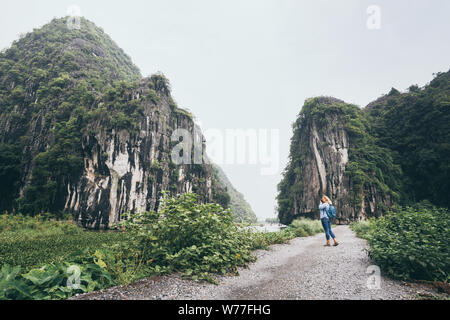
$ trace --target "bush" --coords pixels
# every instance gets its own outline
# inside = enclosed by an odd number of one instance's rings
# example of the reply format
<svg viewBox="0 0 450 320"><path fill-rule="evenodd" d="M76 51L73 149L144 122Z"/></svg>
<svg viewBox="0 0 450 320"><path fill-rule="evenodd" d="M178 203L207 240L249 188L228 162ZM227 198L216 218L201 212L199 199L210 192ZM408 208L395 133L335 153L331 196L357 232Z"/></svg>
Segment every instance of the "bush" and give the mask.
<svg viewBox="0 0 450 320"><path fill-rule="evenodd" d="M304 237L314 235L314 234L322 232L323 230L321 223L319 220L314 220L303 218L299 218L301 219L294 220L290 226L288 227L293 234L297 237Z"/></svg>
<svg viewBox="0 0 450 320"><path fill-rule="evenodd" d="M384 272L393 277L406 280L413 279L435 281L448 281L450 276L450 242L448 236L448 230L450 230L450 217L447 209L433 207L422 205L397 209L378 219L370 221L357 227L353 226L354 230L358 230L367 240L370 247L368 251L369 255L380 267Z"/></svg>
<svg viewBox="0 0 450 320"><path fill-rule="evenodd" d="M194 279L201 279L213 281L211 274L215 273L224 274L228 272L236 272L238 266L243 266L254 259L251 253L246 233L238 228L233 222L231 211L223 209L219 204L199 204L197 195L191 193L169 198L166 196L159 212L150 212L132 215L129 220L121 223L130 235L132 243L132 247L136 248L149 271L155 273L182 272L184 276Z"/></svg>

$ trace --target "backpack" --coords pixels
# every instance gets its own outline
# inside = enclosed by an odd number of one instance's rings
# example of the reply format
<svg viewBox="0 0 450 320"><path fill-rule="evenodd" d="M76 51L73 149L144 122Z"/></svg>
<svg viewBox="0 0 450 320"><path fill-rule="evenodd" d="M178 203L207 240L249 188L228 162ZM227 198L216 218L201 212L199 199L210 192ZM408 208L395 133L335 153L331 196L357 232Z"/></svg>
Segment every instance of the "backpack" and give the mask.
<svg viewBox="0 0 450 320"><path fill-rule="evenodd" d="M330 205L327 211L326 212L327 215L330 220L334 218L335 218L336 214L336 211L334 206Z"/></svg>

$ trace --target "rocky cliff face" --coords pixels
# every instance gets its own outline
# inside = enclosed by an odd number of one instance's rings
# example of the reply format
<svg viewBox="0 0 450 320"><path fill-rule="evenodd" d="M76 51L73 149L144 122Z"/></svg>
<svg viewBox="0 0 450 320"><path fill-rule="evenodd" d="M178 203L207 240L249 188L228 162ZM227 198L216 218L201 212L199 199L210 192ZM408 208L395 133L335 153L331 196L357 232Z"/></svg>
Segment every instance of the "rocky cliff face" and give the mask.
<svg viewBox="0 0 450 320"><path fill-rule="evenodd" d="M31 215L47 212L57 214L72 213L81 226L95 229L106 228L119 221L124 213L158 209L162 190L174 194L188 192L196 192L202 201L213 201L221 182L215 180L209 163L176 165L170 160L173 147L181 142L171 140L174 130L183 129L198 142L194 147L203 158L204 139L191 114L177 107L171 96L168 80L160 74L144 79L127 55L100 29L83 18L80 29L67 29L66 19L55 19L49 24L28 34L0 54L0 191L2 195L0 211L18 212Z"/></svg>
<svg viewBox="0 0 450 320"><path fill-rule="evenodd" d="M124 213L157 210L162 191L167 190L174 194L189 192L197 192L203 201L212 201L212 194L211 167L205 164L179 165L172 164L171 153L174 144L171 140L173 131L177 129L186 129L192 136L199 135L197 139L204 139L190 116L171 109L168 96L161 96L160 101L155 105L148 101L143 103L144 114L139 123L137 133L132 135L128 130L110 131L103 129L99 123L92 123L92 128L95 133L83 135L82 143L83 161L84 165L81 177L74 183L68 183L67 190L64 200L64 210L73 213L81 225L92 228L104 228L111 224L118 222ZM138 89L133 95L145 94L143 89Z"/></svg>
<svg viewBox="0 0 450 320"><path fill-rule="evenodd" d="M278 197L280 222L288 224L297 217L319 218L318 206L322 195L327 195L332 199L337 211L336 224L346 224L354 220L381 214L385 208L390 206L392 202L391 197L388 192L382 190L378 184L362 177L372 172L361 172L361 168L354 168L359 165L357 155L360 150L356 144L360 138L352 125L360 111L356 106L347 105L342 101L334 98L323 97L312 99L307 101L294 125L294 134L291 143L290 161L279 186L280 193Z"/></svg>

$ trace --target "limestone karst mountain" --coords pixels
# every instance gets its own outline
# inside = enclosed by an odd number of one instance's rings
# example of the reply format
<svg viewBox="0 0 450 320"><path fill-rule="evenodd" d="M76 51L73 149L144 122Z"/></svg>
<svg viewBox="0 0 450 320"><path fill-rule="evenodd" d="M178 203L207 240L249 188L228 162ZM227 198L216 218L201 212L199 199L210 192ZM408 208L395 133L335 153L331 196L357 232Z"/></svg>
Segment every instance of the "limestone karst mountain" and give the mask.
<svg viewBox="0 0 450 320"><path fill-rule="evenodd" d="M336 222L344 224L358 219L382 215L394 204L407 204L425 200L440 206L449 206L449 198L445 196L450 190L450 154L449 149L450 133L450 72L440 73L425 87L412 86L404 94L395 89L362 109L358 107L330 97L320 97L307 100L293 126L294 132L291 142L290 158L279 187L278 201L279 217L282 223L289 223L296 217L304 216L317 218L319 201L323 194L330 196L334 201L337 211Z"/></svg>
<svg viewBox="0 0 450 320"><path fill-rule="evenodd" d="M383 209L391 204L393 193L385 188L378 179L364 181L365 175L358 165L358 161L355 157L353 144L355 135L362 135L356 139L368 148L374 148L364 130L359 108L334 98L326 97L321 97L308 100L294 125L294 135L291 142L290 161L284 175L283 181L279 185L280 193L278 197L279 211L279 218L282 223L290 223L295 217L302 216L317 218L317 209L322 194L327 194L334 200L337 211L337 222L344 223L357 219L362 216L380 214ZM392 162L386 153L386 160ZM380 148L377 152L386 152ZM391 175L397 174L394 170Z"/></svg>
<svg viewBox="0 0 450 320"><path fill-rule="evenodd" d="M215 197L223 197L224 188L221 181L213 178L211 164L195 164L175 165L171 160L172 147L178 142L171 141L172 133L179 128L187 130L204 148L204 141L190 113L178 107L171 96L169 81L160 73L144 79L128 56L102 30L86 19L81 19L80 29L68 28L65 18L61 18L29 33L0 54L0 189L1 195L0 210L33 215L45 212L56 214L71 213L80 224L89 228L105 228L119 220L124 213L157 209L162 192L166 190L172 193L196 192L202 201L216 201Z"/></svg>

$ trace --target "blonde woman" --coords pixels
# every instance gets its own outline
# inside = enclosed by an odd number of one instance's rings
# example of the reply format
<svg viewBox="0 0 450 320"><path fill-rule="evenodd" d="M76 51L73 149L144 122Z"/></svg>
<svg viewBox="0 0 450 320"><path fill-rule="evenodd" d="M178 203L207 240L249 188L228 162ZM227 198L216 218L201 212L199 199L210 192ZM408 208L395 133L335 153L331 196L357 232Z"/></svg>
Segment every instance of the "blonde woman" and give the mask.
<svg viewBox="0 0 450 320"><path fill-rule="evenodd" d="M325 231L326 237L327 242L326 242L325 246L330 246L330 238L332 238L334 242L334 246L338 246L339 243L337 241L335 235L332 230L331 227L331 222L327 214L327 212L329 208L332 203L330 199L326 196L322 196L321 202L319 206L321 223Z"/></svg>

